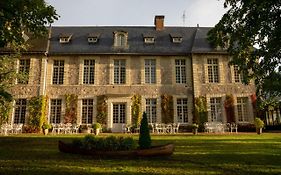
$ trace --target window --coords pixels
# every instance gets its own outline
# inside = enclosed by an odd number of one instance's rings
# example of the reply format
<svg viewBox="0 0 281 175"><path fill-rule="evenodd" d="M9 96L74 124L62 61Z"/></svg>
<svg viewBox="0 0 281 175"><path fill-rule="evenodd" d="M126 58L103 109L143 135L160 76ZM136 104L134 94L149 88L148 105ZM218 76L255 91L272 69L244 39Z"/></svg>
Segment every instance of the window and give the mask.
<svg viewBox="0 0 281 175"><path fill-rule="evenodd" d="M69 43L72 37L72 34L68 33L69 34L65 33L61 33L63 34L60 34L59 39L60 43L63 44Z"/></svg>
<svg viewBox="0 0 281 175"><path fill-rule="evenodd" d="M220 122L222 121L221 106L221 98L210 98L210 106L211 112L210 110L211 114L211 121L214 122L218 121Z"/></svg>
<svg viewBox="0 0 281 175"><path fill-rule="evenodd" d="M185 98L181 98L183 99L177 99L177 122L180 123L188 123L188 110L187 101L189 101Z"/></svg>
<svg viewBox="0 0 281 175"><path fill-rule="evenodd" d="M123 103L119 103L121 104L113 104L113 123L126 123L126 112L125 108L126 110L126 105Z"/></svg>
<svg viewBox="0 0 281 175"><path fill-rule="evenodd" d="M154 59L145 59L145 83L151 84L156 83L156 60Z"/></svg>
<svg viewBox="0 0 281 175"><path fill-rule="evenodd" d="M175 43L181 43L182 42L182 38L180 37L174 37L172 39L174 44Z"/></svg>
<svg viewBox="0 0 281 175"><path fill-rule="evenodd" d="M126 80L126 60L114 60L114 84L125 84Z"/></svg>
<svg viewBox="0 0 281 175"><path fill-rule="evenodd" d="M83 80L83 84L94 84L95 74L95 60L84 60L84 67Z"/></svg>
<svg viewBox="0 0 281 175"><path fill-rule="evenodd" d="M151 37L145 37L144 40L145 43L149 44L153 44L155 42L155 38Z"/></svg>
<svg viewBox="0 0 281 175"><path fill-rule="evenodd" d="M248 107L247 109L248 98L246 97L237 97L237 104L238 120L240 122L245 122L249 121L248 118Z"/></svg>
<svg viewBox="0 0 281 175"><path fill-rule="evenodd" d="M53 84L63 84L64 72L64 60L54 60L53 71Z"/></svg>
<svg viewBox="0 0 281 175"><path fill-rule="evenodd" d="M21 123L24 124L25 122L26 113L27 101L26 99L17 99L15 102L15 106L14 119L14 123L17 124Z"/></svg>
<svg viewBox="0 0 281 175"><path fill-rule="evenodd" d="M127 33L125 32L116 32L114 33L115 37L114 35L115 40L114 42L116 47L126 47L127 45Z"/></svg>
<svg viewBox="0 0 281 175"><path fill-rule="evenodd" d="M61 116L62 100L60 99L51 99L51 103L50 122L53 123L61 123Z"/></svg>
<svg viewBox="0 0 281 175"><path fill-rule="evenodd" d="M156 123L157 118L156 113L156 106L157 102L156 104L157 100L155 99L146 99L146 112L148 120L148 123Z"/></svg>
<svg viewBox="0 0 281 175"><path fill-rule="evenodd" d="M93 122L93 112L94 106L93 106L94 104L93 99L83 99L82 102L82 124L92 124Z"/></svg>
<svg viewBox="0 0 281 175"><path fill-rule="evenodd" d="M234 79L236 83L238 83L242 82L242 74L240 73L237 65L234 65Z"/></svg>
<svg viewBox="0 0 281 175"><path fill-rule="evenodd" d="M30 59L20 59L19 62L19 74L23 75L23 77L17 80L17 83L20 84L28 84L28 79L30 67Z"/></svg>
<svg viewBox="0 0 281 175"><path fill-rule="evenodd" d="M88 43L91 43L89 44L93 43L97 43L98 39L97 37L88 37Z"/></svg>
<svg viewBox="0 0 281 175"><path fill-rule="evenodd" d="M186 60L182 59L178 59L176 60L175 61L175 65L176 79L176 83L185 84L186 82Z"/></svg>
<svg viewBox="0 0 281 175"><path fill-rule="evenodd" d="M209 59L207 60L208 68L208 77L209 83L218 83L219 81L218 63L218 59Z"/></svg>

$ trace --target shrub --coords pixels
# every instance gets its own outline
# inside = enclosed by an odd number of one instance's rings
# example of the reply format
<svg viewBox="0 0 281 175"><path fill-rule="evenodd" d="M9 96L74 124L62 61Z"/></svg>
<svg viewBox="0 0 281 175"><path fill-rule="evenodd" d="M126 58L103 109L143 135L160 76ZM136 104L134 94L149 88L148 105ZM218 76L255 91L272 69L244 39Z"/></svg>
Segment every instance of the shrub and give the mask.
<svg viewBox="0 0 281 175"><path fill-rule="evenodd" d="M256 128L263 128L264 126L264 122L259 118L255 118L255 124Z"/></svg>
<svg viewBox="0 0 281 175"><path fill-rule="evenodd" d="M144 111L143 116L141 122L140 130L139 139L139 143L138 141L140 149L146 149L151 147L151 139L148 125L147 116L145 112Z"/></svg>
<svg viewBox="0 0 281 175"><path fill-rule="evenodd" d="M94 130L99 129L103 128L102 127L100 123L94 123L92 126L92 127Z"/></svg>

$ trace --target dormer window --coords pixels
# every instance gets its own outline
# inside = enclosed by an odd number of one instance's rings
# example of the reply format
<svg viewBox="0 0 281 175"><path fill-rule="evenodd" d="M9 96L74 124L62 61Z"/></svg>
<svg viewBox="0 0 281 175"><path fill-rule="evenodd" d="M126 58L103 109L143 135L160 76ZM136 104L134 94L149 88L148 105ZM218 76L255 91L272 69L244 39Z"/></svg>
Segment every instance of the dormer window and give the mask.
<svg viewBox="0 0 281 175"><path fill-rule="evenodd" d="M59 39L60 43L69 43L71 40L72 34L60 34Z"/></svg>
<svg viewBox="0 0 281 175"><path fill-rule="evenodd" d="M144 37L144 42L148 44L153 44L155 42L155 38L151 37L146 37L145 39Z"/></svg>
<svg viewBox="0 0 281 175"><path fill-rule="evenodd" d="M144 43L149 44L154 44L155 42L155 36L153 34L149 33L144 33L146 34L143 34Z"/></svg>
<svg viewBox="0 0 281 175"><path fill-rule="evenodd" d="M99 38L100 34L96 33L90 33L88 36L88 42L89 44L93 44L97 43Z"/></svg>
<svg viewBox="0 0 281 175"><path fill-rule="evenodd" d="M128 33L123 31L119 31L121 32L114 32L114 46L117 47L127 47L127 43Z"/></svg>
<svg viewBox="0 0 281 175"><path fill-rule="evenodd" d="M182 41L182 36L178 34L170 34L171 38L173 43L181 43Z"/></svg>

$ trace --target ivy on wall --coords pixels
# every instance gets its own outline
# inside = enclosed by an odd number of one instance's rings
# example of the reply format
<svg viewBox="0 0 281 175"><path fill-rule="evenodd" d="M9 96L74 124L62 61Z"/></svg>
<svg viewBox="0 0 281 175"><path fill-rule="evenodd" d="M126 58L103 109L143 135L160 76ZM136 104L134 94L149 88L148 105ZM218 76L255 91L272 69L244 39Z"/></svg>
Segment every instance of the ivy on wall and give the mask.
<svg viewBox="0 0 281 175"><path fill-rule="evenodd" d="M231 123L235 122L234 104L234 98L232 94L228 94L227 93L226 98L224 102L224 106L226 113L227 119L227 123Z"/></svg>
<svg viewBox="0 0 281 175"><path fill-rule="evenodd" d="M77 111L78 99L78 95L72 94L66 94L65 97L65 104L66 102L65 107L66 107L65 112L64 122L67 123L76 123L77 121Z"/></svg>
<svg viewBox="0 0 281 175"><path fill-rule="evenodd" d="M106 125L107 123L107 97L104 95L100 95L102 96L97 96L97 117L96 115L97 122L103 125Z"/></svg>
<svg viewBox="0 0 281 175"><path fill-rule="evenodd" d="M202 130L203 126L204 123L208 121L207 104L207 102L206 97L202 96L198 96L200 97L196 97L194 101L195 101L195 105L193 119L193 123L195 123L199 124L199 130Z"/></svg>
<svg viewBox="0 0 281 175"><path fill-rule="evenodd" d="M4 100L3 97L0 96L0 127L3 123L7 123L9 119L9 117L12 107L12 102Z"/></svg>
<svg viewBox="0 0 281 175"><path fill-rule="evenodd" d="M135 95L131 98L132 102L131 111L132 118L132 122L133 126L138 127L140 124L142 115L141 112L141 96L137 94Z"/></svg>
<svg viewBox="0 0 281 175"><path fill-rule="evenodd" d="M32 97L29 101L27 106L29 113L28 124L32 131L33 132L37 132L42 131L42 127L43 123L47 121L46 116L47 109L47 105L48 97L46 96L40 96L36 97Z"/></svg>
<svg viewBox="0 0 281 175"><path fill-rule="evenodd" d="M174 115L173 102L173 97L170 95L165 94L161 96L161 100L162 122L165 123L173 123L174 121L174 117L173 113Z"/></svg>

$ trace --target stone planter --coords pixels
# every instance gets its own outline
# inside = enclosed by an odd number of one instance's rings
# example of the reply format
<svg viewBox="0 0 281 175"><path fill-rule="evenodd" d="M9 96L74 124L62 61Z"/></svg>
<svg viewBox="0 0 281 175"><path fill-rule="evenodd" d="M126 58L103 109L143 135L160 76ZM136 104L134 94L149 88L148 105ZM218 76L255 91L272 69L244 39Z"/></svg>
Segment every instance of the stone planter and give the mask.
<svg viewBox="0 0 281 175"><path fill-rule="evenodd" d="M198 129L196 128L197 129L192 129L192 133L195 135L199 134L198 133Z"/></svg>
<svg viewBox="0 0 281 175"><path fill-rule="evenodd" d="M256 128L257 135L258 133L259 135L262 134L262 128Z"/></svg>
<svg viewBox="0 0 281 175"><path fill-rule="evenodd" d="M100 133L100 129L95 129L94 131L95 135L98 135Z"/></svg>
<svg viewBox="0 0 281 175"><path fill-rule="evenodd" d="M48 134L49 130L50 129L43 129L43 134L46 135Z"/></svg>

